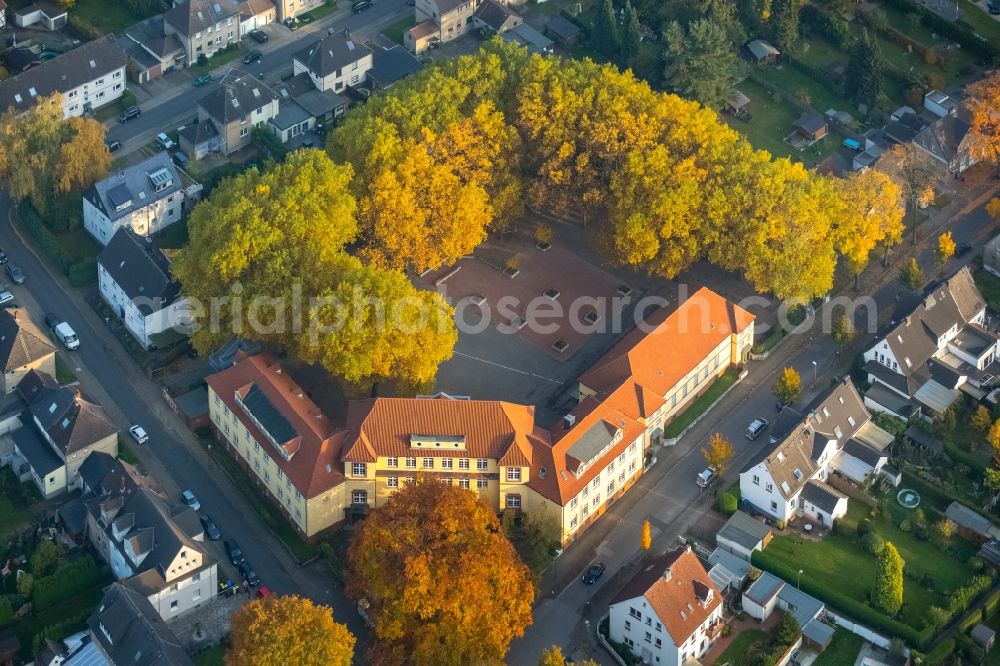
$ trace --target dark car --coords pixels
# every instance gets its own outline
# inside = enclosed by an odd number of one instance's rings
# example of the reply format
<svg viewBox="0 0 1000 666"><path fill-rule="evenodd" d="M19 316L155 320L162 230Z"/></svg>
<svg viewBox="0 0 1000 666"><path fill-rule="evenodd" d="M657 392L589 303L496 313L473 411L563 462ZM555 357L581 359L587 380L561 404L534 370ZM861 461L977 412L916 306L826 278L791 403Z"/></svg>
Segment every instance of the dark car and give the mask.
<svg viewBox="0 0 1000 666"><path fill-rule="evenodd" d="M200 519L206 534L212 542L221 538L221 533L220 531L212 519L206 515L201 515Z"/></svg>
<svg viewBox="0 0 1000 666"><path fill-rule="evenodd" d="M140 111L139 107L135 106L131 106L123 111L119 116L119 122L124 124L131 120L140 117Z"/></svg>
<svg viewBox="0 0 1000 666"><path fill-rule="evenodd" d="M245 559L239 546L235 541L224 540L224 545L227 555L234 566L238 566L245 561Z"/></svg>
<svg viewBox="0 0 1000 666"><path fill-rule="evenodd" d="M606 566L602 563L595 563L588 568L582 578L583 584L592 585L601 577L602 577L606 570Z"/></svg>
<svg viewBox="0 0 1000 666"><path fill-rule="evenodd" d="M8 262L6 265L6 269L13 283L17 285L23 284L25 282L26 276L20 267L13 263Z"/></svg>
<svg viewBox="0 0 1000 666"><path fill-rule="evenodd" d="M8 259L7 255L3 249L0 249L0 265L5 264L7 263Z"/></svg>
<svg viewBox="0 0 1000 666"><path fill-rule="evenodd" d="M249 36L259 43L265 43L269 41L269 36L264 31L257 29L250 31Z"/></svg>
<svg viewBox="0 0 1000 666"><path fill-rule="evenodd" d="M958 257L962 257L971 252L974 246L968 243L958 244L955 254Z"/></svg>
<svg viewBox="0 0 1000 666"><path fill-rule="evenodd" d="M355 13L360 13L372 7L372 2L369 0L359 0L354 2L352 6L352 11Z"/></svg>
<svg viewBox="0 0 1000 666"><path fill-rule="evenodd" d="M53 313L45 313L44 320L45 324L48 329L52 329L64 320Z"/></svg>
<svg viewBox="0 0 1000 666"><path fill-rule="evenodd" d="M240 572L246 580L249 585L254 586L258 586L261 582L253 568L245 559L238 567Z"/></svg>
<svg viewBox="0 0 1000 666"><path fill-rule="evenodd" d="M121 142L117 140L107 142L107 147L109 152L113 153L118 151L121 147Z"/></svg>
<svg viewBox="0 0 1000 666"><path fill-rule="evenodd" d="M208 74L204 74L199 76L192 82L195 87L201 87L208 84L212 81L212 76Z"/></svg>
<svg viewBox="0 0 1000 666"><path fill-rule="evenodd" d="M251 51L244 56L243 61L244 64L251 64L260 61L262 58L262 52L255 50Z"/></svg>

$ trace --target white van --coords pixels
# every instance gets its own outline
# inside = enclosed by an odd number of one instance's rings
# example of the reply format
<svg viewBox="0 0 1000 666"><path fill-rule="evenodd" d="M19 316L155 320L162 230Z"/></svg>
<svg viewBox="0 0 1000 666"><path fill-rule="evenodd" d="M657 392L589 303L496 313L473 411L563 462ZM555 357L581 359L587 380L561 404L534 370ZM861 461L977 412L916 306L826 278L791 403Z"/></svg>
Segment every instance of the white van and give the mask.
<svg viewBox="0 0 1000 666"><path fill-rule="evenodd" d="M69 350L75 350L79 348L80 342L77 335L67 322L63 322L58 324L53 328L53 332L58 340Z"/></svg>

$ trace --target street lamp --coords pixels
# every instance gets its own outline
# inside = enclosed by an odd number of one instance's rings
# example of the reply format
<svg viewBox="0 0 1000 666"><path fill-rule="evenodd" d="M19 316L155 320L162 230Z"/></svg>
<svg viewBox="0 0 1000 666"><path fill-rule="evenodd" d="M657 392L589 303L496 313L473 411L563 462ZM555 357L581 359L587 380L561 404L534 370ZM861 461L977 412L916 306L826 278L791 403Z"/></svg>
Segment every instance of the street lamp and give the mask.
<svg viewBox="0 0 1000 666"><path fill-rule="evenodd" d="M800 569L798 570L797 587L800 590L800 586L801 576L804 570Z"/></svg>
<svg viewBox="0 0 1000 666"><path fill-rule="evenodd" d="M814 379L813 383L814 385L817 381L818 365L817 361L813 360L812 363L814 370Z"/></svg>

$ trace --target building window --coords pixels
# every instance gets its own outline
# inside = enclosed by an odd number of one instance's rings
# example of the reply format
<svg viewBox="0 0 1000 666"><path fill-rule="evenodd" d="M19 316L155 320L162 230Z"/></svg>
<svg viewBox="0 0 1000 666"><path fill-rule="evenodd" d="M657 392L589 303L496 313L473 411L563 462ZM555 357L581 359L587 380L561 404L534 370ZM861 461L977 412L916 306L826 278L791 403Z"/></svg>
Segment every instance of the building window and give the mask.
<svg viewBox="0 0 1000 666"><path fill-rule="evenodd" d="M387 467L392 468L398 468L398 457L388 457L386 461Z"/></svg>
<svg viewBox="0 0 1000 666"><path fill-rule="evenodd" d="M777 503L774 501L772 501L771 504L771 511L773 512L777 511Z"/></svg>
<svg viewBox="0 0 1000 666"><path fill-rule="evenodd" d="M414 478L409 476L408 477L404 477L404 483L408 485L412 484L414 482Z"/></svg>
<svg viewBox="0 0 1000 666"><path fill-rule="evenodd" d="M650 643L652 642L652 636L650 632L645 632L644 638L645 642Z"/></svg>
<svg viewBox="0 0 1000 666"><path fill-rule="evenodd" d="M486 479L481 478L477 479L477 489L482 490L484 490L488 488L488 480Z"/></svg>
<svg viewBox="0 0 1000 666"><path fill-rule="evenodd" d="M441 468L444 469L453 469L453 460L449 458L444 458L440 460Z"/></svg>
<svg viewBox="0 0 1000 666"><path fill-rule="evenodd" d="M477 471L484 471L488 470L488 459L477 459Z"/></svg>
<svg viewBox="0 0 1000 666"><path fill-rule="evenodd" d="M356 477L365 477L367 472L367 467L365 463L352 463L352 475Z"/></svg>
<svg viewBox="0 0 1000 666"><path fill-rule="evenodd" d="M637 619L641 620L642 618L642 614L638 610L633 607L630 607L629 612L630 610L630 616Z"/></svg>
<svg viewBox="0 0 1000 666"><path fill-rule="evenodd" d="M627 632L628 631L631 629L631 622L627 620L624 623L624 628Z"/></svg>
<svg viewBox="0 0 1000 666"><path fill-rule="evenodd" d="M422 465L424 469L434 469L434 462L433 458L425 457L422 461Z"/></svg>
<svg viewBox="0 0 1000 666"><path fill-rule="evenodd" d="M575 529L578 524L578 520L575 516L571 519L570 523L570 527L571 529Z"/></svg>
<svg viewBox="0 0 1000 666"><path fill-rule="evenodd" d="M405 464L406 468L411 469L415 469L417 464L415 457L409 457L405 459Z"/></svg>
<svg viewBox="0 0 1000 666"><path fill-rule="evenodd" d="M662 644L662 640L660 638L656 638L654 642L655 647L657 648L661 648Z"/></svg>
<svg viewBox="0 0 1000 666"><path fill-rule="evenodd" d="M626 472L623 470L619 475L619 481L620 483L624 483L626 476Z"/></svg>
<svg viewBox="0 0 1000 666"><path fill-rule="evenodd" d="M470 468L470 460L468 459L459 459L459 469L462 470L469 470Z"/></svg>
<svg viewBox="0 0 1000 666"><path fill-rule="evenodd" d="M591 504L595 509L600 503L600 495L598 494L593 497Z"/></svg>
<svg viewBox="0 0 1000 666"><path fill-rule="evenodd" d="M248 135L250 129L246 128L241 128L240 131L240 137L244 137Z"/></svg>
<svg viewBox="0 0 1000 666"><path fill-rule="evenodd" d="M569 508L571 509L575 509L577 505L578 501L576 497L575 497L573 498L572 498L569 504Z"/></svg>
<svg viewBox="0 0 1000 666"><path fill-rule="evenodd" d="M609 496L614 492L615 484L613 480L608 484L607 489L607 493Z"/></svg>
<svg viewBox="0 0 1000 666"><path fill-rule="evenodd" d="M201 579L201 572L196 572L196 573L192 575L192 582L199 582Z"/></svg>
<svg viewBox="0 0 1000 666"><path fill-rule="evenodd" d="M359 505L363 505L368 503L366 490L354 490L352 493L352 504Z"/></svg>
<svg viewBox="0 0 1000 666"><path fill-rule="evenodd" d="M459 482L459 487L465 489L469 489L470 485L469 479L465 478L467 479L460 479Z"/></svg>
<svg viewBox="0 0 1000 666"><path fill-rule="evenodd" d="M392 488L398 488L398 477L387 477L387 487Z"/></svg>
<svg viewBox="0 0 1000 666"><path fill-rule="evenodd" d="M170 608L171 612L176 612L178 609L178 601L175 600L170 602Z"/></svg>
<svg viewBox="0 0 1000 666"><path fill-rule="evenodd" d="M759 485L759 476L757 475L753 475L752 481L754 485Z"/></svg>
<svg viewBox="0 0 1000 666"><path fill-rule="evenodd" d="M507 481L521 481L521 469L518 467L508 467L507 470Z"/></svg>
<svg viewBox="0 0 1000 666"><path fill-rule="evenodd" d="M517 509L521 508L521 499L520 495L515 495L508 494L506 497L506 508L513 508Z"/></svg>
<svg viewBox="0 0 1000 666"><path fill-rule="evenodd" d="M593 480L592 487L595 490L599 488L600 478L599 476Z"/></svg>

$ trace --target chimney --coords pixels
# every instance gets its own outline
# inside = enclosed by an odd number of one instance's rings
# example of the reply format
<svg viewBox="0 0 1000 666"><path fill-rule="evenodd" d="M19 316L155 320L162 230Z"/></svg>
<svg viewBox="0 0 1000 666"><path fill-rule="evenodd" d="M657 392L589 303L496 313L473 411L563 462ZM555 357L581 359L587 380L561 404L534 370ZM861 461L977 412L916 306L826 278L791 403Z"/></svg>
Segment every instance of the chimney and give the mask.
<svg viewBox="0 0 1000 666"><path fill-rule="evenodd" d="M13 309L12 312L14 320L17 321L19 313L17 309Z"/></svg>
<svg viewBox="0 0 1000 666"><path fill-rule="evenodd" d="M73 392L75 401L79 401L81 397L81 392L79 388L78 387L74 387Z"/></svg>
<svg viewBox="0 0 1000 666"><path fill-rule="evenodd" d="M576 416L572 414L566 414L564 417L564 421L565 429L571 429L575 424L576 420Z"/></svg>
<svg viewBox="0 0 1000 666"><path fill-rule="evenodd" d="M909 315L908 314L905 318L905 322L906 326L910 326L911 324L911 316Z"/></svg>

